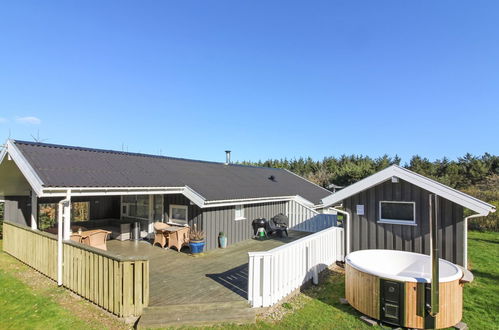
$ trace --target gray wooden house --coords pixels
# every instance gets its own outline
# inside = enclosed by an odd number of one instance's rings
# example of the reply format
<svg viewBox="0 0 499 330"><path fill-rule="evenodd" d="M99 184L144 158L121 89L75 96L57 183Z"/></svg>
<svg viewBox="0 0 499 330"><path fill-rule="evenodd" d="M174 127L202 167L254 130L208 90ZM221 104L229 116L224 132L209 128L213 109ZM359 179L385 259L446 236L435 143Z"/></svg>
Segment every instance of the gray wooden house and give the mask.
<svg viewBox="0 0 499 330"><path fill-rule="evenodd" d="M142 236L152 235L154 221L160 221L193 226L195 224L206 233L206 249L216 248L219 231L227 234L229 245L252 237L251 221L257 218L269 218L279 213L291 215L299 210L310 210L331 192L286 170L193 160L124 152L10 140L0 155L0 201L5 201L5 219L37 229L43 230L53 225L56 218L54 205L63 199L70 199L72 221L92 221L111 226L118 226L123 219L134 219L141 222Z"/></svg>
<svg viewBox="0 0 499 330"><path fill-rule="evenodd" d="M438 241L440 253L440 257L463 266L467 267L467 222L470 217L486 216L491 212L495 212L495 207L466 194L404 168L394 165L355 183L323 199L323 206L342 205L347 219L346 224L346 253L366 249L391 249L430 254L429 203L429 195L434 194L438 196ZM464 208L476 212L472 215L465 217Z"/></svg>

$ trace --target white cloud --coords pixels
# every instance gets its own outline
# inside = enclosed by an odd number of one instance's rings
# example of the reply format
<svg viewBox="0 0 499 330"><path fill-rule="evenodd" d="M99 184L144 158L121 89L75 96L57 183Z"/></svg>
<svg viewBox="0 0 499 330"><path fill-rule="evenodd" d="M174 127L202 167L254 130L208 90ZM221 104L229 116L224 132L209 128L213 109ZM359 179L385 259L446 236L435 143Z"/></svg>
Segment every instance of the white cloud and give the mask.
<svg viewBox="0 0 499 330"><path fill-rule="evenodd" d="M4 123L8 121L6 120L8 119L0 117L0 123Z"/></svg>
<svg viewBox="0 0 499 330"><path fill-rule="evenodd" d="M27 116L25 117L17 117L16 120L17 122L25 124L31 124L36 125L41 124L41 120L39 118L32 116Z"/></svg>

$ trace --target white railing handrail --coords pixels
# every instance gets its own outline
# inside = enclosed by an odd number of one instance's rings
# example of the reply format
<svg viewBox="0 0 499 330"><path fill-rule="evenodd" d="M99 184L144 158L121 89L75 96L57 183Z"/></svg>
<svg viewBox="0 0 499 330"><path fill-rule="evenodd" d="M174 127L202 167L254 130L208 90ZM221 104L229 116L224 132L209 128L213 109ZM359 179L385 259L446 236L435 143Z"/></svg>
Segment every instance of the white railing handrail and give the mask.
<svg viewBox="0 0 499 330"><path fill-rule="evenodd" d="M248 272L248 300L252 307L266 307L271 306L285 297L309 280L317 284L318 280L318 273L325 269L333 263L344 259L344 235L342 227L330 227L268 251L248 252L249 259Z"/></svg>
<svg viewBox="0 0 499 330"><path fill-rule="evenodd" d="M249 256L254 256L271 255L282 250L301 244L308 241L314 240L315 238L323 235L329 231L336 230L334 229L339 227L330 227L315 233L306 236L299 239L283 245L277 247L267 251L249 252L248 253Z"/></svg>

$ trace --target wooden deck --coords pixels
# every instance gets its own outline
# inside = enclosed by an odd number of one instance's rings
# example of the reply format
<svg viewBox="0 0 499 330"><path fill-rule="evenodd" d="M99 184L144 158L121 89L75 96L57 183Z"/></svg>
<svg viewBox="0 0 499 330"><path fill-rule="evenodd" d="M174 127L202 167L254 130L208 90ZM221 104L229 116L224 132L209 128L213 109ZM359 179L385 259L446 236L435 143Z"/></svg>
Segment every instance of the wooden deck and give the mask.
<svg viewBox="0 0 499 330"><path fill-rule="evenodd" d="M248 252L269 250L308 235L304 232L289 231L289 238L274 238L262 241L256 240L249 240L238 243L223 249L219 249L194 257L189 254L189 248L184 248L181 253L174 250L165 250L144 242L122 241L113 240L108 242L108 251L125 256L147 256L150 261L149 267L150 277L150 297L149 306L160 306L186 304L198 304L220 302L247 301Z"/></svg>

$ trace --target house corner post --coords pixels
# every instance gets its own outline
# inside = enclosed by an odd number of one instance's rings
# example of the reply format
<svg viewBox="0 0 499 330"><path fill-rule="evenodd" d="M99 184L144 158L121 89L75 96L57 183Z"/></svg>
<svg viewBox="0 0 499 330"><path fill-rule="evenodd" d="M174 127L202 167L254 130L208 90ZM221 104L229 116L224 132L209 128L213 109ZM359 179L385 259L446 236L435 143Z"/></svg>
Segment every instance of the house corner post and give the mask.
<svg viewBox="0 0 499 330"><path fill-rule="evenodd" d="M69 190L68 189L65 200L63 202L63 212L62 210L63 218L64 229L63 232L63 238L64 240L68 240L70 239L71 231L71 222L70 224L71 218L71 191Z"/></svg>
<svg viewBox="0 0 499 330"><path fill-rule="evenodd" d="M33 191L31 191L31 225L30 223L31 229L36 230L38 229L37 223L38 217L38 198L37 194Z"/></svg>

